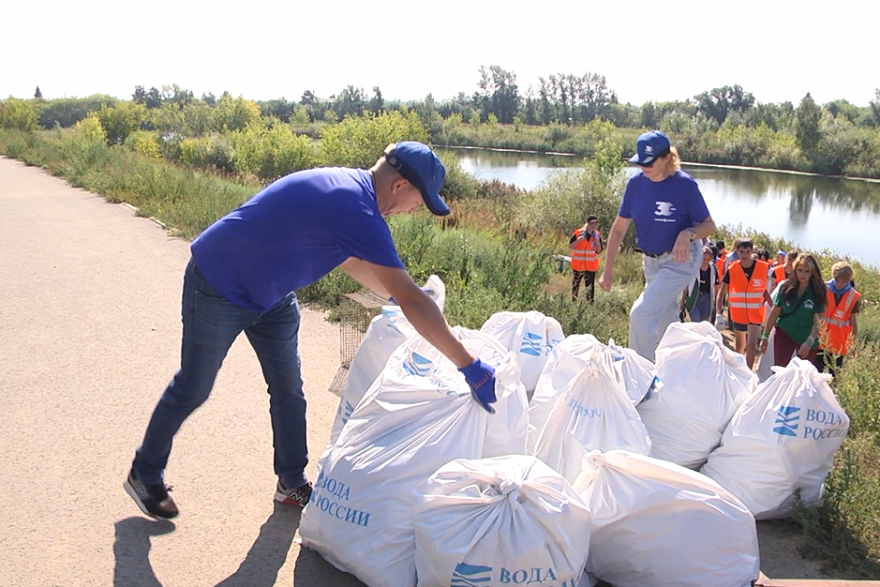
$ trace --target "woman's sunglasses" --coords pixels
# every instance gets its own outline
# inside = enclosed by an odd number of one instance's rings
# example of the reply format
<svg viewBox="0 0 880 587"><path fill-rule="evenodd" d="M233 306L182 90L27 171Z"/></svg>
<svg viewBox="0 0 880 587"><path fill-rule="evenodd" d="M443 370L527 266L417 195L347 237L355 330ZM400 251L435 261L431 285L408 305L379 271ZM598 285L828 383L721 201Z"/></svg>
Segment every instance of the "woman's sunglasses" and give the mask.
<svg viewBox="0 0 880 587"><path fill-rule="evenodd" d="M670 153L670 151L665 151L656 157L651 161L647 163L638 163L638 166L645 168L652 168L658 159L664 157Z"/></svg>

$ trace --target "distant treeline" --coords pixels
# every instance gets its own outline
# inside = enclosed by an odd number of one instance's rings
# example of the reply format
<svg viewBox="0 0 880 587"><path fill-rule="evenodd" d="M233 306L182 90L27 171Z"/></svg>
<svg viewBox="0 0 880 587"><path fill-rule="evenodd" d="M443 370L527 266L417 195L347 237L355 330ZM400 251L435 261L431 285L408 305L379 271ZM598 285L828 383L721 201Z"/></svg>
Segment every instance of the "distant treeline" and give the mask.
<svg viewBox="0 0 880 587"><path fill-rule="evenodd" d="M880 89L865 108L840 99L819 106L808 92L797 106L789 102L762 103L738 85L715 88L684 100L633 105L620 103L602 74L554 74L539 78L538 84L521 93L515 74L495 65L480 68L476 91L437 101L431 94L420 100L386 100L378 86L370 92L350 85L326 99L306 90L297 102L285 100L252 101L240 96L204 94L199 98L176 84L148 90L137 85L130 101L103 95L53 100L10 98L0 103L0 127L30 131L72 126L92 113L100 116L111 143L121 143L134 131L158 132L166 140L201 139L258 125L266 129L288 124L295 134L320 139L322 128L346 119L394 111L415 112L434 144L513 148L543 151L565 151L592 158L601 142L615 146L624 156L633 148L633 140L643 129L661 128L671 136L686 161L880 178ZM220 168L232 153L217 157Z"/></svg>

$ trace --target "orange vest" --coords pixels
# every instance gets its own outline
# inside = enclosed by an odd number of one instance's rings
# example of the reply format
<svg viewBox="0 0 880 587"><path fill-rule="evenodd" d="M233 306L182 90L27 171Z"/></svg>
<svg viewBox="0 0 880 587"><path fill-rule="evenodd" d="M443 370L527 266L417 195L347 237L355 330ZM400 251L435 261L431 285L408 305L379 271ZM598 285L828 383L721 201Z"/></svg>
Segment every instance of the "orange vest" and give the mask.
<svg viewBox="0 0 880 587"><path fill-rule="evenodd" d="M754 267L751 279L747 280L741 264L738 260L729 265L728 271L730 276L728 288L730 319L741 324L762 324L765 318L764 303L764 295L766 291L766 282L769 269L768 263L758 260L754 261Z"/></svg>
<svg viewBox="0 0 880 587"><path fill-rule="evenodd" d="M785 269L785 265L779 265L773 268L773 269L777 283L781 283L782 281L786 280Z"/></svg>
<svg viewBox="0 0 880 587"><path fill-rule="evenodd" d="M723 250L719 253L719 257L716 261L716 271L719 279L723 278L725 261L728 254L728 252Z"/></svg>
<svg viewBox="0 0 880 587"><path fill-rule="evenodd" d="M598 230L596 232L596 238L588 240L584 239L579 241L575 244L575 248L571 250L571 266L573 270L580 271L589 271L594 272L598 271L600 265L596 249L596 242L600 234ZM579 228L574 231L574 235L579 238L583 232L583 228Z"/></svg>
<svg viewBox="0 0 880 587"><path fill-rule="evenodd" d="M834 293L827 287L825 313L821 318L819 338L821 342L820 347L826 349L835 354L846 355L852 343L850 318L854 307L860 296L859 292L852 288L842 296L839 304L835 304Z"/></svg>

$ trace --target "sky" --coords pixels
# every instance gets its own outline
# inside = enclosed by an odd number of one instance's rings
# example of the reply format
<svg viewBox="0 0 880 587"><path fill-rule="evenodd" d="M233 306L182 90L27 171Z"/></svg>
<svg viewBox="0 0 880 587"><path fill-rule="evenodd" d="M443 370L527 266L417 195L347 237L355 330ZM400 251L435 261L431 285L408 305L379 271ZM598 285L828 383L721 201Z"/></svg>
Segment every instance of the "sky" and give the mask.
<svg viewBox="0 0 880 587"><path fill-rule="evenodd" d="M306 89L325 99L350 85L371 92L377 85L386 99L422 99L430 93L437 101L476 91L480 66L497 65L515 74L521 93L551 74L602 74L620 102L640 105L648 101L683 100L716 87L738 84L764 104L789 101L796 105L808 91L819 104L840 98L865 107L880 87L880 68L876 67L880 1L836 0L832 2L773 0L635 2L590 0L391 2L336 0L328 3L270 0L251 2L164 0L137 3L105 0L9 0L0 15L0 97L31 98L38 85L45 99L106 94L129 100L137 85L147 89L175 83L195 94L228 92L254 100L282 98L297 102Z"/></svg>

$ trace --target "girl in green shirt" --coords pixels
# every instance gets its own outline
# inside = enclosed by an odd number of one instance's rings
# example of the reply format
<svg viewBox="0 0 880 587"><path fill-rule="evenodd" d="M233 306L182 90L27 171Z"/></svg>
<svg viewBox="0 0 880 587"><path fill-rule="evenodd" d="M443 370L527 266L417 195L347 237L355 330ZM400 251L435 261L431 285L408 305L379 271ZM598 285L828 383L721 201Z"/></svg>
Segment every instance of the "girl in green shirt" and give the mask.
<svg viewBox="0 0 880 587"><path fill-rule="evenodd" d="M774 301L774 306L767 317L761 337L761 352L765 352L770 331L775 327L774 348L775 366L786 366L794 354L803 359L812 361L817 353L818 343L819 317L823 314L826 297L824 284L817 261L812 255L803 255L798 257L791 277L782 283Z"/></svg>

